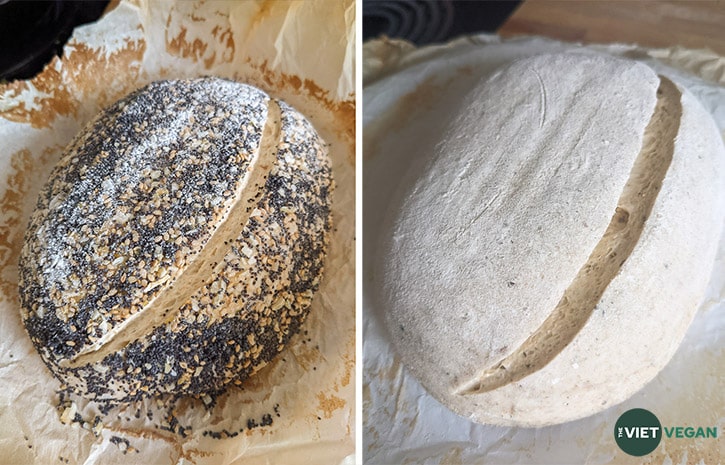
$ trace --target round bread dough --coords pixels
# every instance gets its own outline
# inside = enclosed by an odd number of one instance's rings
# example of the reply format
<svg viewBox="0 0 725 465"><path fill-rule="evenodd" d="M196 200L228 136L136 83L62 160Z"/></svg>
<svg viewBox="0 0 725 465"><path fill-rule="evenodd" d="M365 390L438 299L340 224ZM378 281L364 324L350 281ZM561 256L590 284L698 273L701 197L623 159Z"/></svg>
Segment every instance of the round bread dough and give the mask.
<svg viewBox="0 0 725 465"><path fill-rule="evenodd" d="M673 355L697 309L708 282L725 213L725 148L713 120L692 95L642 64L598 54L560 53L520 59L474 87L457 113L451 116L444 137L421 158L431 160L424 168L410 171L387 215L376 272L380 277L379 299L392 340L405 365L434 397L457 413L477 422L505 425L540 426L568 421L595 413L626 399L652 379Z"/></svg>
<svg viewBox="0 0 725 465"><path fill-rule="evenodd" d="M304 320L321 277L331 223L330 209L332 184L327 148L310 123L297 111L254 87L218 78L153 82L105 109L74 138L42 190L25 236L20 262L20 292L23 320L32 341L50 370L68 387L87 398L122 401L166 393L198 395L217 392L252 375L279 353Z"/></svg>

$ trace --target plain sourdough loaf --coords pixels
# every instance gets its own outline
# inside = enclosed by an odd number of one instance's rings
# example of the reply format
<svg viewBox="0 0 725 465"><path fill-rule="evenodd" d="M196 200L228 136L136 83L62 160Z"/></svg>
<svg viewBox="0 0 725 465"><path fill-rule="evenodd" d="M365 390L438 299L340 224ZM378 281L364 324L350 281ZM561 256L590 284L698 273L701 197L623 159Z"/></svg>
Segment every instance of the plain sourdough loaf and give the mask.
<svg viewBox="0 0 725 465"><path fill-rule="evenodd" d="M20 261L20 292L23 320L33 343L52 372L70 388L85 397L123 401L165 393L197 395L216 392L253 374L280 352L307 315L311 301L320 281L330 226L331 174L325 145L309 122L294 109L253 87L215 77L192 80L157 81L133 93L101 112L70 144L40 194L27 231Z"/></svg>
<svg viewBox="0 0 725 465"><path fill-rule="evenodd" d="M688 92L643 64L596 54L561 53L518 60L475 86L449 124L422 173L411 174L403 184L399 201L388 216L378 270L387 326L403 362L433 396L457 413L481 423L532 426L560 423L593 414L628 398L648 382L664 367L679 345L703 297L713 264L725 210L725 148L712 118Z"/></svg>

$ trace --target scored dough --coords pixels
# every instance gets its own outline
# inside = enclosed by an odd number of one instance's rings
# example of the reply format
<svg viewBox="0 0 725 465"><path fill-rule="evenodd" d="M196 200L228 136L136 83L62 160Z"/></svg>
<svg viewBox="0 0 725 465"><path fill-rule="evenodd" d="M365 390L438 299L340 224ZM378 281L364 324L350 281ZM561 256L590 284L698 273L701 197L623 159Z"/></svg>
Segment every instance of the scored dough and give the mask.
<svg viewBox="0 0 725 465"><path fill-rule="evenodd" d="M194 395L217 393L257 372L281 351L306 318L315 292L320 284L331 225L331 193L333 185L326 145L306 118L291 107L251 86L212 77L189 80L157 81L129 95L102 111L70 144L42 190L25 236L20 262L21 316L31 339L47 366L70 390L91 399L128 401L159 394Z"/></svg>
<svg viewBox="0 0 725 465"><path fill-rule="evenodd" d="M497 389L477 394L464 392L466 384L516 351L552 312L605 233L644 142L645 129L653 117L660 80L646 65L593 54L554 54L520 60L474 88L434 151L432 161L419 178L404 180L399 206L391 208L378 268L383 276L381 294L388 327L404 362L430 393L453 410L478 422L535 426L561 422L588 415L625 399L652 378L671 357L692 318L707 283L722 222L722 143L709 114L682 88L682 116L671 165L634 251L609 285L584 328L552 362L519 380L509 380Z"/></svg>

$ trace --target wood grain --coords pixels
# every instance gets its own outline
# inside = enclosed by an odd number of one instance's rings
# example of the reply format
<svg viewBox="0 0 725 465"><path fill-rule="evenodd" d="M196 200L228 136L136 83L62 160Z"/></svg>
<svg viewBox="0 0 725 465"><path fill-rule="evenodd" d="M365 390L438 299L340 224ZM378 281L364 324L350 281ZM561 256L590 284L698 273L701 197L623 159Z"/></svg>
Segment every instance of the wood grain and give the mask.
<svg viewBox="0 0 725 465"><path fill-rule="evenodd" d="M526 0L498 30L500 36L507 37L518 35L542 35L562 40L589 43L634 43L648 47L662 47L681 46L689 48L706 48L725 56L725 1L715 0L662 1L644 0L598 1Z"/></svg>

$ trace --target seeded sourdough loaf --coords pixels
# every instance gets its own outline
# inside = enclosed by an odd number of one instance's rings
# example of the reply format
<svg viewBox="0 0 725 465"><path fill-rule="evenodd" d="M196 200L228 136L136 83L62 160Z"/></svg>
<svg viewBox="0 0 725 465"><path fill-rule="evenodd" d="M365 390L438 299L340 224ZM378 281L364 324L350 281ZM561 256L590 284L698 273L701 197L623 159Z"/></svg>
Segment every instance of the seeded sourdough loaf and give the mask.
<svg viewBox="0 0 725 465"><path fill-rule="evenodd" d="M421 173L410 174L388 219L377 269L382 285L380 296L391 338L405 365L432 395L452 410L477 422L505 425L540 426L582 418L623 401L655 377L675 352L703 297L710 276L725 213L725 148L712 118L688 92L643 64L596 54L568 53L545 55L519 60L476 85L448 126Z"/></svg>
<svg viewBox="0 0 725 465"><path fill-rule="evenodd" d="M332 181L325 145L309 122L296 110L253 87L217 78L153 82L104 110L71 142L40 194L28 228L20 260L20 292L23 320L32 341L50 370L71 389L88 398L125 401L165 393L197 395L219 391L252 375L279 353L304 320L321 277L331 223L330 208Z"/></svg>

